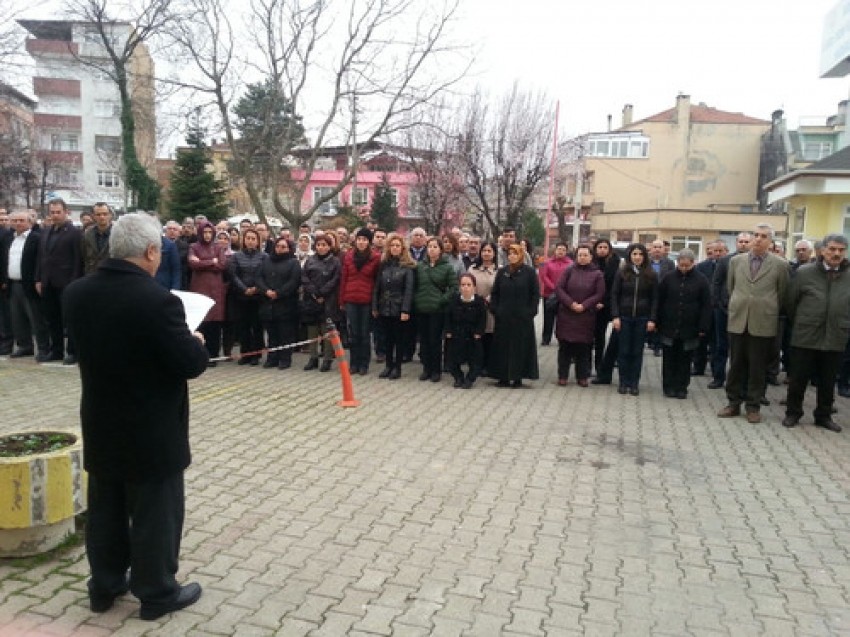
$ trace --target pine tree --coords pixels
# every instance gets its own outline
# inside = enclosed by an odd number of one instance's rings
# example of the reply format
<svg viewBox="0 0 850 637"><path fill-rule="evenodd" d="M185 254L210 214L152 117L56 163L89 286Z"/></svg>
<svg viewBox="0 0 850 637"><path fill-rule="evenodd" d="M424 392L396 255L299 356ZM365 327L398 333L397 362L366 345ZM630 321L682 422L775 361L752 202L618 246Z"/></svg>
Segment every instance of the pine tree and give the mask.
<svg viewBox="0 0 850 637"><path fill-rule="evenodd" d="M398 225L398 209L393 196L387 174L384 172L380 183L375 186L375 190L371 212L372 219L377 223L378 227L385 229L389 232L395 230Z"/></svg>
<svg viewBox="0 0 850 637"><path fill-rule="evenodd" d="M229 211L227 200L227 189L224 183L216 178L213 173L208 170L208 166L212 163L207 146L204 141L204 132L196 122L188 131L186 140L189 148L180 150L172 173L169 207L171 217L177 219L203 214L211 221L215 221L227 218Z"/></svg>

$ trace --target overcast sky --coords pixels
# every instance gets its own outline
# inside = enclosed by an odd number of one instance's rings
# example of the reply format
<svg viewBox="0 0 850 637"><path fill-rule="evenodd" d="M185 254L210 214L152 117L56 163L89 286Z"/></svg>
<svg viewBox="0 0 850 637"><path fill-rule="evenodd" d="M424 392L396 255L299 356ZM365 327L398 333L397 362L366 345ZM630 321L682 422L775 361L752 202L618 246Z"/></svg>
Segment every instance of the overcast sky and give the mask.
<svg viewBox="0 0 850 637"><path fill-rule="evenodd" d="M619 126L623 104L632 103L636 120L673 107L677 93L689 94L693 102L768 120L775 109L784 109L790 127L796 128L800 117L831 115L850 90L850 78L819 79L821 42L824 18L837 0L702 0L592 0L585 2L558 0L461 0L469 42L479 45L477 77L483 85L506 86L515 79L546 90L553 100L560 100L561 132L580 133L605 130L607 113L612 115L615 128Z"/></svg>
<svg viewBox="0 0 850 637"><path fill-rule="evenodd" d="M796 128L801 117L833 115L839 101L848 97L850 78L819 79L823 19L837 0L702 0L591 0L585 3L566 0L460 0L460 21L455 25L453 38L477 50L475 67L466 85L480 84L496 93L518 80L522 86L545 90L553 102L560 100L562 135L606 130L606 116L611 113L615 129L619 125L623 104L632 103L636 120L672 107L679 92L689 94L693 103L703 102L720 109L768 119L773 110L784 109L790 127ZM59 17L49 8L60 4L55 0L47 0L49 7L25 13L30 19ZM18 6L28 6L25 0L11 0Z"/></svg>

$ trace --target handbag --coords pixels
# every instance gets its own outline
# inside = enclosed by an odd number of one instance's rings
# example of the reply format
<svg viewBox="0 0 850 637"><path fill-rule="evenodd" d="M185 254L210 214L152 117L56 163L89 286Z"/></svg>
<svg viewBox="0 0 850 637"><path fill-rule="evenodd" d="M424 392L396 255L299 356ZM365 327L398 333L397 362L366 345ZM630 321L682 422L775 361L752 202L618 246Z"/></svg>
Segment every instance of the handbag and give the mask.
<svg viewBox="0 0 850 637"><path fill-rule="evenodd" d="M559 305L559 300L557 295L554 291L550 296L545 299L544 304L544 310L551 313L557 313Z"/></svg>

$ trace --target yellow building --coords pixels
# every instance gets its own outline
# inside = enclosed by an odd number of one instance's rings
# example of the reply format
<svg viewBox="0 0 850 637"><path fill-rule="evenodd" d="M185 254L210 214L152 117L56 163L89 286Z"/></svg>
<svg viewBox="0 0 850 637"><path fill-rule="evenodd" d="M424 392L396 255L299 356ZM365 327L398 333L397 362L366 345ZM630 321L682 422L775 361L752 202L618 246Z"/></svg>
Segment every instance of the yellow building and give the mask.
<svg viewBox="0 0 850 637"><path fill-rule="evenodd" d="M827 233L839 233L850 237L850 146L811 165L807 168L786 174L766 184L764 188L768 195L768 204L774 207L787 210L789 221L789 243L803 238L813 240L822 239Z"/></svg>
<svg viewBox="0 0 850 637"><path fill-rule="evenodd" d="M741 114L722 111L702 104L692 105L688 95L679 95L673 108L632 123L632 105L624 107L622 127L614 131L586 135L583 164L585 175L582 209L594 209L591 219L593 234L619 241L670 240L674 252L689 247L702 256L705 243L719 237L734 245L734 237L739 231L752 229L756 223L767 222L780 232L785 230L785 217L759 211L757 200L761 136L770 128L770 122Z"/></svg>

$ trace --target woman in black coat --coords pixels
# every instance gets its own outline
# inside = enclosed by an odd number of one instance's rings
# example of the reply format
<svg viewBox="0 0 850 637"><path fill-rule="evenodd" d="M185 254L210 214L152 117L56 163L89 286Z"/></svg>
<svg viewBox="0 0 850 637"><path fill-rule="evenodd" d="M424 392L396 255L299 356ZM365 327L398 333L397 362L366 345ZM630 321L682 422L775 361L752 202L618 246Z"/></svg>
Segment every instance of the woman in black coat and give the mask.
<svg viewBox="0 0 850 637"><path fill-rule="evenodd" d="M259 249L260 239L258 233L252 229L248 229L243 232L242 243L242 250L234 253L228 263L228 271L236 305L237 328L240 344L240 352L254 352L263 349L264 343L259 311L261 295L256 282L261 268L268 256ZM261 354L241 356L238 362L239 365L249 364L258 365Z"/></svg>
<svg viewBox="0 0 850 637"><path fill-rule="evenodd" d="M612 319L611 310L611 295L614 279L621 265L621 260L608 239L599 239L593 245L594 264L602 271L605 285L605 296L602 302L597 304L596 321L594 336L594 364L597 375L592 384L610 384L618 352L618 332L612 330L606 346L606 338L609 325Z"/></svg>
<svg viewBox="0 0 850 637"><path fill-rule="evenodd" d="M402 348L408 336L415 284L416 263L412 258L403 238L399 235L393 234L388 239L384 250L373 290L372 301L372 315L381 323L385 337L386 366L378 377L394 380L401 376Z"/></svg>
<svg viewBox="0 0 850 637"><path fill-rule="evenodd" d="M296 341L298 328L298 291L301 285L301 267L295 255L295 242L281 237L275 241L272 254L264 262L259 274L258 285L262 300L260 306L260 319L267 334L269 348L276 348ZM267 368L277 367L282 370L291 367L292 349L283 350L270 352L264 365Z"/></svg>
<svg viewBox="0 0 850 637"><path fill-rule="evenodd" d="M338 318L338 297L341 268L340 260L332 253L331 240L325 234L315 239L315 254L308 258L302 270L302 289L301 318L307 326L307 335L309 339L317 338L319 334L325 335L325 318ZM320 371L325 372L330 371L334 355L333 348L328 340L323 339L323 360ZM318 343L314 342L310 344L310 358L303 370L308 371L318 368Z"/></svg>
<svg viewBox="0 0 850 637"><path fill-rule="evenodd" d="M497 378L499 387L522 387L522 378L539 379L539 373L534 326L534 318L537 312L540 299L538 278L534 269L524 264L526 250L519 244L512 244L507 251L508 264L497 272L490 298L490 308L495 317L495 325L491 358L487 365L490 376Z"/></svg>
<svg viewBox="0 0 850 637"><path fill-rule="evenodd" d="M709 283L705 277L694 268L695 254L690 249L683 249L677 257L677 268L661 277L658 294L658 329L663 350L662 382L664 395L670 398L686 399L690 378L691 360L700 338L708 331L711 315L711 304Z"/></svg>

